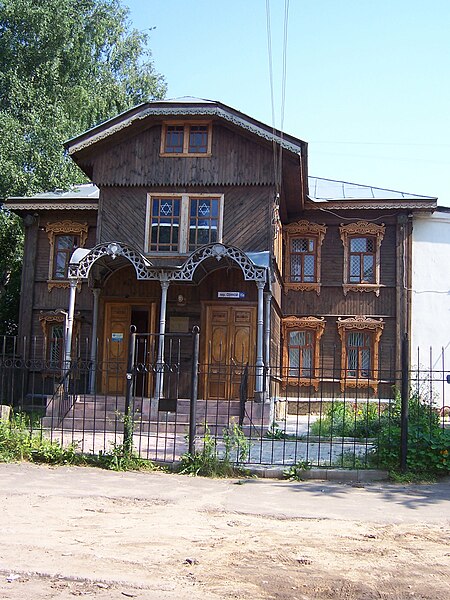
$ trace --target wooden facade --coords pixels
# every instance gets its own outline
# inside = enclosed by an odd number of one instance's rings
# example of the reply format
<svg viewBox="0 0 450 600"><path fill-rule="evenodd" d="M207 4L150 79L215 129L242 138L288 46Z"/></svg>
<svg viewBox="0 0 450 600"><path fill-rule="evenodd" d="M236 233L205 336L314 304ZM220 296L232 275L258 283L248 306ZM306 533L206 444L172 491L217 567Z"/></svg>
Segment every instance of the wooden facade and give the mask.
<svg viewBox="0 0 450 600"><path fill-rule="evenodd" d="M410 215L416 206L414 198L399 196L384 200L358 198L316 202L308 193L306 142L274 132L271 128L219 103L195 101L188 103L155 102L134 109L67 142L68 153L99 189L97 206L82 198L58 202L54 194L40 199L9 199L10 208L23 217L26 230L20 327L20 335L27 340L22 352L29 353L32 338L46 339L45 324L69 307L69 277L50 285L52 244L48 230L61 231L54 224L64 222L86 226L82 244L89 254L72 268L79 285L74 306L78 339L98 337L97 360L107 360L116 349L111 340L121 334L124 341L133 319L152 333L187 331L198 325L203 335L201 354L203 363L218 361L248 363L270 368L271 387L256 376L251 384L261 397L317 393L319 379L327 395L332 395L348 384L341 372L347 370L353 379L348 386L366 385L376 394L395 379L401 339L409 331ZM150 251L149 241L153 230L152 198L169 199L168 208L173 199L218 199L220 227L211 230L210 256L201 248L180 247L176 252ZM210 138L205 156L162 152L167 125L175 120L189 133L190 124L204 124ZM291 273L291 238L297 236L299 245L310 244L309 256L314 268L309 275ZM371 263L369 282L345 285L350 260ZM351 253L342 232L357 223L362 235L351 237L369 243L371 250ZM238 394L235 381L223 390L221 381L205 383L202 393L212 398ZM105 379L96 383L106 391L123 393L123 388ZM281 182L274 170L274 151L281 153L282 157ZM366 354L372 360L376 352L377 361L364 383ZM186 213L176 224L175 237L181 235L181 223L192 223L192 215ZM433 209L433 198L417 203L418 209ZM358 332L366 332L371 345L366 351ZM292 330L296 336L291 349L286 338ZM381 384L379 388L372 372L379 369ZM82 265L91 255L94 259L84 271ZM187 360L190 350L185 346L182 357ZM189 238L193 224L183 234ZM353 373L361 369L360 381ZM232 301L226 294L239 294Z"/></svg>

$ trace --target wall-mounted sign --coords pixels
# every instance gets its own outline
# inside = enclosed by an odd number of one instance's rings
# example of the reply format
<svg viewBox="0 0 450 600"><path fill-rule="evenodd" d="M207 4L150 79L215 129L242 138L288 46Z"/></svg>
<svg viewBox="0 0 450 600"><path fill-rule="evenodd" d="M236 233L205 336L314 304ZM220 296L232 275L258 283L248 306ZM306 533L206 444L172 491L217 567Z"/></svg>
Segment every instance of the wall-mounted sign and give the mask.
<svg viewBox="0 0 450 600"><path fill-rule="evenodd" d="M111 338L112 342L123 342L123 333L114 333L114 332L111 334Z"/></svg>
<svg viewBox="0 0 450 600"><path fill-rule="evenodd" d="M189 332L189 317L181 316L172 316L169 320L169 331L177 333L185 333Z"/></svg>
<svg viewBox="0 0 450 600"><path fill-rule="evenodd" d="M239 291L225 291L223 292L218 292L218 298L239 299L245 298L245 292Z"/></svg>

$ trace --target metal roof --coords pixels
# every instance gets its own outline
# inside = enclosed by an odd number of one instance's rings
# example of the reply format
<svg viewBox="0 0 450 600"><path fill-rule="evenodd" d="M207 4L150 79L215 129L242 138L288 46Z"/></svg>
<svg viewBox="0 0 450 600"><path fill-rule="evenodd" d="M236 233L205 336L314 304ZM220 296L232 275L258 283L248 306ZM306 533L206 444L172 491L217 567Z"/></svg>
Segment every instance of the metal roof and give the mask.
<svg viewBox="0 0 450 600"><path fill-rule="evenodd" d="M8 201L21 200L56 200L60 201L65 200L76 200L85 199L98 200L99 196L99 188L92 183L87 183L78 185L71 186L69 190L55 190L39 193L34 195L13 197L8 198Z"/></svg>
<svg viewBox="0 0 450 600"><path fill-rule="evenodd" d="M393 190L335 180L310 176L308 177L309 193L309 198L314 202L343 201L341 200L399 200L403 199L420 200L435 200L435 197L412 194Z"/></svg>

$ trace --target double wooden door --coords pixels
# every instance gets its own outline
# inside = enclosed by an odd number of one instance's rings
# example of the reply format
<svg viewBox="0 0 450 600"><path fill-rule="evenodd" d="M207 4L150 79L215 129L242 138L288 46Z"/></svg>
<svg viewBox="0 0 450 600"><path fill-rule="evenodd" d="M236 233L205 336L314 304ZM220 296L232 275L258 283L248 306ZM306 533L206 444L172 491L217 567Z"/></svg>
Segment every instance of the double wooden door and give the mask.
<svg viewBox="0 0 450 600"><path fill-rule="evenodd" d="M204 393L207 399L239 399L240 386L245 367L249 364L249 376L248 389L250 393L254 386L254 369L256 353L256 307L252 306L224 304L216 305L210 304L205 307L205 317L204 358L205 365L203 381Z"/></svg>

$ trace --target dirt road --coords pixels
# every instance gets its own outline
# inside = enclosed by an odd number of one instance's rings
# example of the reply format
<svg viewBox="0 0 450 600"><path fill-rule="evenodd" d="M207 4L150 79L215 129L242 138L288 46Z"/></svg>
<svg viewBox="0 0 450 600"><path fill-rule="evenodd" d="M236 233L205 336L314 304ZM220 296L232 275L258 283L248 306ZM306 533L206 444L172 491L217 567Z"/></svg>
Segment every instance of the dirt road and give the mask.
<svg viewBox="0 0 450 600"><path fill-rule="evenodd" d="M99 600L133 598L149 600L285 599L294 600L336 598L355 599L450 599L450 482L429 486L400 486L385 484L358 486L311 481L303 483L255 480L209 480L154 473L111 473L94 469L38 467L26 464L0 465L0 599L71 599L84 596Z"/></svg>

